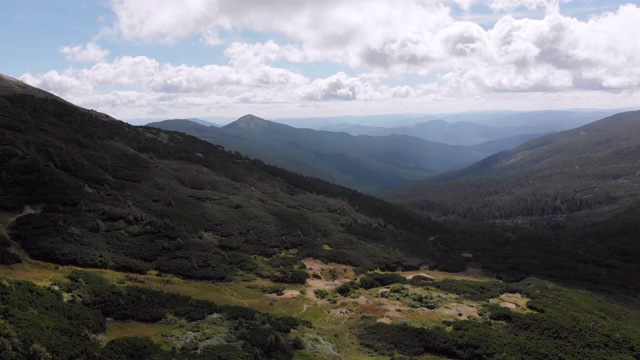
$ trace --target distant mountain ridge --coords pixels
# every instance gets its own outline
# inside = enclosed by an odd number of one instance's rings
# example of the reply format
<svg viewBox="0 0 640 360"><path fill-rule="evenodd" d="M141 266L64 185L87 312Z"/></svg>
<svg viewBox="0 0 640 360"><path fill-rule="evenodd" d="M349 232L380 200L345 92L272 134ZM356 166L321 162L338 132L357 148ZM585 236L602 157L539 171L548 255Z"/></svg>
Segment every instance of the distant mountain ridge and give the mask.
<svg viewBox="0 0 640 360"><path fill-rule="evenodd" d="M323 129L334 131L343 131L353 135L385 136L395 134L406 134L427 140L449 144L470 146L492 141L520 136L527 134L545 134L574 128L617 113L613 111L590 111L586 112L572 111L536 111L521 113L496 113L493 118L482 114L461 114L446 116L442 119L417 118L415 124L396 127L374 127L357 124L328 125Z"/></svg>
<svg viewBox="0 0 640 360"><path fill-rule="evenodd" d="M600 209L613 206L612 210L640 198L640 111L617 114L575 129L540 137L526 142L513 149L497 153L466 168L436 176L428 180L425 184L401 191L398 195L419 208L424 204L464 197L474 199L464 204L494 214L488 217L509 218L531 215L556 215ZM537 193L551 194L557 199L556 203L535 205L536 201L526 199ZM473 196L476 191L490 196ZM523 206L515 206L510 202L520 202ZM478 218L486 215L477 214Z"/></svg>
<svg viewBox="0 0 640 360"><path fill-rule="evenodd" d="M214 128L188 122L184 120L171 120L148 124L152 127L184 132L248 155L287 169L365 191L372 191L397 187L430 177L440 173L462 167L498 151L514 146L536 135L528 135L481 146L467 147L450 145L427 141L416 137L405 135L375 136L353 136L343 132L332 132L297 128L267 120L251 115L246 115L221 128Z"/></svg>

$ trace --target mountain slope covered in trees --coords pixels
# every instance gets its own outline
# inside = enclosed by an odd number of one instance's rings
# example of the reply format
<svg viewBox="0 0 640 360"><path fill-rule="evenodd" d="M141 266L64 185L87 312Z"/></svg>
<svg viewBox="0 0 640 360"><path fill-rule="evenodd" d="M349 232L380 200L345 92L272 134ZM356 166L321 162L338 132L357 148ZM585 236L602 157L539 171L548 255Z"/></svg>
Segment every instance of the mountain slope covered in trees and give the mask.
<svg viewBox="0 0 640 360"><path fill-rule="evenodd" d="M497 226L505 236L501 238L478 235L486 241L461 243L478 260L499 272L509 268L523 276L535 273L539 275L579 283L596 288L619 288L636 293L640 288L640 265L637 260L640 256L640 224L638 220L640 193L640 112L636 111L614 115L579 128L542 137L529 141L514 149L493 155L462 170L440 175L422 184L389 194L388 198L398 201L433 218L450 221L460 221L459 228L479 229L480 224Z"/></svg>
<svg viewBox="0 0 640 360"><path fill-rule="evenodd" d="M41 97L9 90L0 97L0 206L7 215L3 224L3 245L8 245L6 233L33 258L59 263L145 272L151 269L197 279L228 280L241 273L251 273L281 281L300 282L297 259L312 256L372 269L417 266L426 259L427 250L422 240L440 231L441 226L395 206L345 188L276 168L193 137L152 128L138 128L88 112L52 97ZM295 249L296 257L285 257L284 263L268 260Z"/></svg>
<svg viewBox="0 0 640 360"><path fill-rule="evenodd" d="M541 137L527 142L513 149L498 153L464 169L435 177L424 184L409 188L396 194L411 202L412 206L428 211L429 203L440 203L442 213L438 213L438 205L434 205L434 214L447 216L449 210L462 218L474 220L495 219L510 219L526 216L570 215L590 210L589 214L596 215L602 211L614 211L628 203L636 203L640 192L640 112L627 112L606 118L579 128Z"/></svg>

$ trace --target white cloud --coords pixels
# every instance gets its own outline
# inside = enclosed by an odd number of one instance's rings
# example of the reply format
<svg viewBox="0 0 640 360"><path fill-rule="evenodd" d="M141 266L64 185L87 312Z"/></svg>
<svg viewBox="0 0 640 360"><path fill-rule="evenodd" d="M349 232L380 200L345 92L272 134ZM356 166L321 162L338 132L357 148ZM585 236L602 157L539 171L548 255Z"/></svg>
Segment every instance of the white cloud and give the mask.
<svg viewBox="0 0 640 360"><path fill-rule="evenodd" d="M126 39L135 39L147 41L156 40L169 43L196 33L205 34L207 39L213 39L218 38L210 31L216 14L215 10L217 6L214 2L203 0L187 0L178 2L170 0L155 0L152 7L148 2L141 1L113 0L112 7L118 18L116 27Z"/></svg>
<svg viewBox="0 0 640 360"><path fill-rule="evenodd" d="M161 65L156 61L144 56L124 56L116 58L113 62L101 62L89 68L74 71L79 78L83 78L85 81L99 85L114 86L130 86L146 82L151 81L161 68Z"/></svg>
<svg viewBox="0 0 640 360"><path fill-rule="evenodd" d="M20 76L20 80L31 85L45 90L61 96L69 96L77 94L89 93L93 91L92 85L88 82L78 78L68 71L66 72L60 73L54 70L52 70L42 74L35 76L29 73Z"/></svg>
<svg viewBox="0 0 640 360"><path fill-rule="evenodd" d="M102 61L105 57L109 55L110 51L106 49L102 49L99 45L93 42L90 42L83 47L79 45L77 46L65 46L59 49L60 52L66 55L66 59L70 61L79 62L85 62L94 63Z"/></svg>
<svg viewBox="0 0 640 360"><path fill-rule="evenodd" d="M301 94L302 99L309 100L353 100L357 99L359 95L366 91L366 85L359 80L360 79L350 77L342 72L340 72L325 79L319 79L315 80L308 86L302 89Z"/></svg>
<svg viewBox="0 0 640 360"><path fill-rule="evenodd" d="M496 10L505 11L512 11L518 8L523 7L530 9L534 9L542 7L546 9L548 12L552 12L557 13L559 9L559 4L562 2L569 2L572 0L490 0L489 5L492 9Z"/></svg>
<svg viewBox="0 0 640 360"><path fill-rule="evenodd" d="M60 49L70 61L92 62L60 72L51 71L38 75L24 74L23 80L61 95L67 95L90 107L115 111L141 112L216 111L223 109L298 109L319 109L331 102L323 111L372 111L378 106L397 106L403 113L431 102L478 107L498 104L498 99L523 104L516 97L523 94L550 106L555 102L544 95L569 102L597 97L612 100L608 94L627 94L621 102L628 103L640 86L640 41L633 35L640 20L640 9L634 5L627 5L584 21L562 15L557 8L560 0L444 0L432 1L304 0L263 1L193 0L182 2L159 0L152 6L136 0L114 0L111 4L118 20L108 29L132 41L171 43L186 39L220 47L229 62L197 66L166 63L146 56L119 56L106 62L109 52L92 42L84 46L67 46ZM463 21L452 16L452 7L470 10L473 4L484 4L500 16L494 24L482 27L473 21ZM543 8L547 10L544 18L530 19L506 13L523 8ZM333 75L311 76L308 70L317 63L330 63ZM254 41L246 33L268 33L280 40ZM422 76L428 84L403 81L416 75ZM228 37L235 39L225 45L221 39Z"/></svg>
<svg viewBox="0 0 640 360"><path fill-rule="evenodd" d="M623 6L617 11L583 22L557 14L558 4L567 0L517 0L453 1L467 9L474 3L482 3L498 11L511 11L518 8L548 8L548 15L542 20L515 19L506 14L493 27L486 30L472 22L455 20L450 13L451 1L404 1L401 5L391 0L368 1L363 0L343 1L285 0L273 2L268 1L193 0L186 3L162 0L150 8L137 0L116 0L113 7L118 19L116 26L126 38L153 41L171 42L189 36L201 36L219 44L218 31L247 28L260 32L272 32L285 35L294 44L280 45L273 40L256 44L237 42L230 44L225 51L233 66L246 68L283 59L293 62L332 62L345 65L357 70L378 71L400 77L408 75L460 74L460 80L491 76L482 82L487 90L533 90L597 85L606 88L637 86L638 41L632 36L623 37L619 34L632 34L640 20L640 10L634 5ZM281 78L282 74L275 77L276 82L290 81Z"/></svg>

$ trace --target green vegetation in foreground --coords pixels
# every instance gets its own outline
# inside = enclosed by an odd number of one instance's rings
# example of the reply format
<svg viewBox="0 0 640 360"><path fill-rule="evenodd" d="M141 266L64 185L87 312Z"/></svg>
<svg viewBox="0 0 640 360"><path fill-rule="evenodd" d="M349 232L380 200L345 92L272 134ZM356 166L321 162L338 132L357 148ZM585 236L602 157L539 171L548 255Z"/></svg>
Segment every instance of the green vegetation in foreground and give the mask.
<svg viewBox="0 0 640 360"><path fill-rule="evenodd" d="M426 354L435 354L460 359L638 359L640 355L640 329L637 325L640 320L636 302L634 309L597 297L590 293L562 288L545 281L531 279L509 285L511 291L518 291L531 299L526 306L534 312L523 314L492 304L483 305L480 319L451 321L439 326L429 328L410 326L406 324L389 325L375 322L375 319L363 317L357 333L360 344L384 355L400 354L408 356L420 356ZM456 284L448 280L446 288L459 290L462 295L476 297L483 292L486 284L476 283L478 291L470 292L473 283Z"/></svg>
<svg viewBox="0 0 640 360"><path fill-rule="evenodd" d="M53 279L53 286L38 287L26 282L3 280L3 290L27 287L30 293L50 299L27 302L21 317L12 316L16 302L2 316L3 344L13 344L15 351L28 352L33 345L24 331L36 330L35 321L51 322L40 304L48 309L65 308L56 312L56 324L74 321L74 329L86 335L72 339L83 342L85 351L97 358L126 358L132 354L146 354L148 359L185 359L212 358L214 352L242 359L257 348L263 353L249 358L316 359L385 359L392 355L423 359L450 358L473 359L520 358L542 359L553 358L574 359L631 359L638 357L640 312L637 302L631 300L626 304L586 292L564 288L545 281L532 279L510 284L495 280L433 271L401 273L371 272L359 275L338 265L323 265L323 274L335 273L334 283L349 284L349 293L340 294L341 285L313 291L315 285L326 283L324 279L311 279L304 285L280 285L265 280L217 284L189 281L156 273L145 275L124 274L109 270L82 270L27 261L21 264L0 267L2 275L25 278L46 285ZM31 350L57 354L53 358L65 358L62 353L49 343L39 341ZM64 317L77 311L93 313L99 325L91 325L90 316L74 320ZM306 259L303 266L310 274L318 271L319 262ZM49 338L66 338L55 329L51 328ZM19 293L10 293L1 300L21 299ZM264 350L273 346L282 350L275 355ZM257 344L247 336L264 336ZM17 322L31 320L23 326ZM391 324L375 322L379 319ZM302 323L312 326L295 326Z"/></svg>
<svg viewBox="0 0 640 360"><path fill-rule="evenodd" d="M213 359L291 359L297 342L288 334L302 322L292 317L280 317L261 313L250 308L215 304L204 300L198 300L182 295L130 286L119 287L93 272L76 269L68 276L71 282L57 283L49 288L39 287L29 282L0 279L0 351L3 359L21 359L25 358L44 359ZM106 330L106 316L118 320L161 324L178 328L188 329L193 337L177 336L172 343L180 345L167 350L147 339L134 337L115 338L101 347L96 336ZM222 357L216 357L212 354L228 354Z"/></svg>

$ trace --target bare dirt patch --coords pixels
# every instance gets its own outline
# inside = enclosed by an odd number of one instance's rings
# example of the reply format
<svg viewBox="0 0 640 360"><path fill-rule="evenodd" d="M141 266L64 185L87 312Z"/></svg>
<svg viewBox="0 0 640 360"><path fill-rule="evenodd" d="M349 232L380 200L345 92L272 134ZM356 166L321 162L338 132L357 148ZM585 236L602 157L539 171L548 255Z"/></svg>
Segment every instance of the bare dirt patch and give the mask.
<svg viewBox="0 0 640 360"><path fill-rule="evenodd" d="M411 280L413 277L418 276L423 276L428 278L432 280L435 280L432 276L426 273L422 272L410 272L412 273L407 273L403 274L407 280Z"/></svg>
<svg viewBox="0 0 640 360"><path fill-rule="evenodd" d="M441 314L447 317L456 317L460 319L467 319L471 316L479 317L479 316L476 308L464 303L450 303L444 307L433 310L433 311Z"/></svg>
<svg viewBox="0 0 640 360"><path fill-rule="evenodd" d="M303 262L308 270L319 273L324 270L340 268L344 269L353 270L352 266L345 265L333 263L326 264L321 261L311 258L303 260Z"/></svg>
<svg viewBox="0 0 640 360"><path fill-rule="evenodd" d="M511 309L516 309L517 307L517 305L513 303L507 302L500 302L498 305L502 307L508 308Z"/></svg>
<svg viewBox="0 0 640 360"><path fill-rule="evenodd" d="M527 307L527 303L530 299L518 293L503 293L497 300L492 299L492 300L502 302L498 305L522 312L527 312L531 311ZM510 305L506 305L507 304L512 304ZM505 305L501 304L504 303Z"/></svg>
<svg viewBox="0 0 640 360"><path fill-rule="evenodd" d="M446 279L463 280L482 281L486 281L489 279L484 272L470 273L451 273L434 270L422 269L422 270L402 272L400 274L404 276L408 279L410 279L415 276L420 275L428 277L437 281L440 281Z"/></svg>
<svg viewBox="0 0 640 360"><path fill-rule="evenodd" d="M275 294L271 294L265 295L270 298L275 298L284 299L293 298L297 297L301 295L301 292L297 290L284 290L282 294L281 295Z"/></svg>

